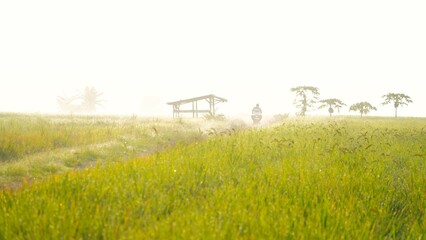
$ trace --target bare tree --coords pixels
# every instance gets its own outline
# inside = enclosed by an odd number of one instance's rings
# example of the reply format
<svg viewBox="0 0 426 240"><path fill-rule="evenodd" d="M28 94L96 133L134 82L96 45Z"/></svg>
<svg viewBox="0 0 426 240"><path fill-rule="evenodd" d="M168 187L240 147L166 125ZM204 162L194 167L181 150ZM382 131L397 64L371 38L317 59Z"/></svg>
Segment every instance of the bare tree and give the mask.
<svg viewBox="0 0 426 240"><path fill-rule="evenodd" d="M388 93L388 94L381 96L386 100L381 104L384 105L388 104L392 102L394 103L395 113L395 118L397 118L397 111L398 107L405 105L408 105L408 103L412 103L412 101L410 97L404 94L398 93Z"/></svg>

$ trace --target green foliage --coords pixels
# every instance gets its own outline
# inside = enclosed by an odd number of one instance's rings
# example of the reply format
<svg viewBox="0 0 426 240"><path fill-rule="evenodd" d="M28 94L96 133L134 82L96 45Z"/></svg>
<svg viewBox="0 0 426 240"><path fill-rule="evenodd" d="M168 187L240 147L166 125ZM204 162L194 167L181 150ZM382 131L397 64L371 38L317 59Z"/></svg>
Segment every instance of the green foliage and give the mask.
<svg viewBox="0 0 426 240"><path fill-rule="evenodd" d="M421 239L426 233L426 151L424 147L426 123L424 119L408 119L398 122L382 119L341 119L335 121L296 119L278 126L215 136L204 141L190 144L178 144L170 150L111 164L98 166L54 176L47 180L28 185L16 191L0 191L0 217L0 235L2 239L248 239Z"/></svg>
<svg viewBox="0 0 426 240"><path fill-rule="evenodd" d="M324 99L319 101L320 104L319 109L321 109L327 107L328 107L328 110L331 117L334 112L335 107L340 113L340 108L344 106L346 106L346 104L341 101L341 100L333 98L334 99Z"/></svg>
<svg viewBox="0 0 426 240"><path fill-rule="evenodd" d="M381 104L384 105L388 104L392 102L393 102L395 110L395 118L397 118L397 111L398 107L406 105L408 105L408 103L412 103L412 101L410 97L404 94L398 93L388 93L388 94L381 96L386 100Z"/></svg>
<svg viewBox="0 0 426 240"><path fill-rule="evenodd" d="M371 111L373 110L377 110L378 109L370 104L371 103L365 102L361 102L351 105L349 110L352 111L359 111L362 117L367 114Z"/></svg>
<svg viewBox="0 0 426 240"><path fill-rule="evenodd" d="M108 162L121 161L163 149L182 141L193 141L203 137L199 130L199 124L182 121L151 119L139 119L135 117L93 117L61 116L15 115L0 114L0 186L10 186L11 182L18 185L23 179L38 179L54 173L60 173L75 169L81 169L96 164Z"/></svg>
<svg viewBox="0 0 426 240"><path fill-rule="evenodd" d="M107 141L109 139L113 139L114 135L121 133L127 130L118 128L111 128L115 124L99 119L93 118L77 117L63 118L59 117L51 118L40 116L17 115L7 116L0 116L0 153L1 151L0 161L9 161L42 151L49 151L60 148L85 145L97 142Z"/></svg>
<svg viewBox="0 0 426 240"><path fill-rule="evenodd" d="M300 109L299 113L297 115L301 116L305 116L307 111L315 104L319 97L319 90L317 87L307 86L297 86L299 87L291 88L291 91L296 93L296 98L294 102L295 106Z"/></svg>

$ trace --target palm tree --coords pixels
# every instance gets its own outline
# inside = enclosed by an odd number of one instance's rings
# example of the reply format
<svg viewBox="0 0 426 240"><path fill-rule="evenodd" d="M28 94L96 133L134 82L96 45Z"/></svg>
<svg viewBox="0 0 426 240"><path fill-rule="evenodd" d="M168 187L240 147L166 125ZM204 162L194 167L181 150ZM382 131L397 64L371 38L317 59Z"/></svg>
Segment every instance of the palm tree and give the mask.
<svg viewBox="0 0 426 240"><path fill-rule="evenodd" d="M340 111L341 106L342 107L347 105L341 101L341 100L333 98L334 99L328 99L320 100L319 103L323 104L318 108L321 109L327 107L328 107L328 111L331 117L334 112L334 108L337 108L340 113Z"/></svg>
<svg viewBox="0 0 426 240"><path fill-rule="evenodd" d="M83 111L88 112L88 113L95 112L98 105L101 106L101 104L102 100L99 100L99 97L104 93L99 92L93 87L86 87L83 94L81 94L82 104L81 103Z"/></svg>
<svg viewBox="0 0 426 240"><path fill-rule="evenodd" d="M299 87L291 88L291 91L296 93L296 98L294 102L296 106L296 107L300 108L300 112L297 114L300 116L305 116L306 113L309 109L313 107L313 103L314 105L318 99L319 93L319 89L315 87L309 86L297 86Z"/></svg>
<svg viewBox="0 0 426 240"><path fill-rule="evenodd" d="M359 111L361 114L361 118L366 114L370 112L372 110L377 110L376 107L372 106L370 103L366 102L361 102L351 105L349 111Z"/></svg>
<svg viewBox="0 0 426 240"><path fill-rule="evenodd" d="M79 95L75 95L71 97L63 96L59 96L57 97L57 101L59 108L62 112L68 112L72 114L73 113L81 111L81 106L76 104L75 105L75 101L79 99L80 97Z"/></svg>
<svg viewBox="0 0 426 240"><path fill-rule="evenodd" d="M392 102L394 103L395 113L395 118L397 118L397 111L398 107L405 105L408 105L408 103L412 103L412 101L410 97L404 94L398 93L388 93L388 94L381 96L386 100L381 104L384 105L388 104Z"/></svg>

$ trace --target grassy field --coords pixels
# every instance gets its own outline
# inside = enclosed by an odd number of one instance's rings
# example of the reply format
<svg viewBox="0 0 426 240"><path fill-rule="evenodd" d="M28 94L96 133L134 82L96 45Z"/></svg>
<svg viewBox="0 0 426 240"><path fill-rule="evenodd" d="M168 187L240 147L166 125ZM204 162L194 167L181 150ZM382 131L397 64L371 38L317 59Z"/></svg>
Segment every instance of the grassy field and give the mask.
<svg viewBox="0 0 426 240"><path fill-rule="evenodd" d="M174 141L173 147L140 155L129 155L126 161L119 160L84 168L78 171L67 171L23 186L16 190L1 190L0 198L0 239L223 239L387 239L421 239L426 237L426 119L349 118L315 119L286 119L282 124L242 131L227 130L204 139L193 134L190 141ZM102 137L104 142L113 141L120 134ZM9 159L6 163L20 162L19 158ZM116 158L122 159L122 155L116 154Z"/></svg>
<svg viewBox="0 0 426 240"><path fill-rule="evenodd" d="M157 119L130 117L53 116L8 114L0 114L0 188L16 188L24 180L31 181L55 174L63 173L75 169L82 169L100 163L121 161L145 155L168 148L181 141L189 142L202 139L213 129L224 130L228 128L242 128L241 124L206 124L199 121L185 121L169 119Z"/></svg>

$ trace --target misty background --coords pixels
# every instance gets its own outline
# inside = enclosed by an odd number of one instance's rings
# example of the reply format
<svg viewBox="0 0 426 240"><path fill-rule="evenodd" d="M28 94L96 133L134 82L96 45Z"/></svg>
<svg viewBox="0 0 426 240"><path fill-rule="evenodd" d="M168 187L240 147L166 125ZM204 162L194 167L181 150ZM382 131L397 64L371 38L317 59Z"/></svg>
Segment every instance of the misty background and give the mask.
<svg viewBox="0 0 426 240"><path fill-rule="evenodd" d="M219 103L217 111L227 116L249 115L253 106L258 102L265 115L289 113L293 116L297 110L292 103L296 95L289 88L306 85L318 87L322 98L339 98L348 105L366 100L379 109L368 115L394 116L393 104L382 106L382 95L392 92L407 94L414 102L397 110L400 116L415 116L426 117L426 96L423 84L426 78L426 2L418 1L214 1L0 1L0 112L59 113L56 96L72 96L88 87L94 87L101 93L102 105L96 112L103 114L131 114L151 116L172 116L172 109L166 102L212 94L228 99L227 103ZM308 112L308 115L328 115L327 109ZM343 107L341 114L359 115L357 112L348 112L349 107Z"/></svg>

